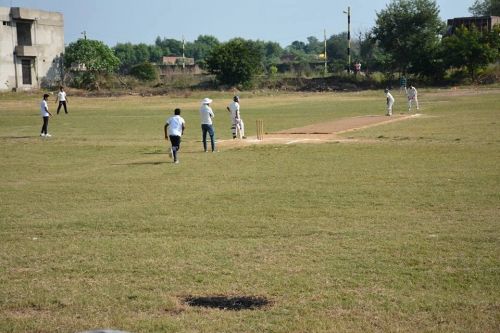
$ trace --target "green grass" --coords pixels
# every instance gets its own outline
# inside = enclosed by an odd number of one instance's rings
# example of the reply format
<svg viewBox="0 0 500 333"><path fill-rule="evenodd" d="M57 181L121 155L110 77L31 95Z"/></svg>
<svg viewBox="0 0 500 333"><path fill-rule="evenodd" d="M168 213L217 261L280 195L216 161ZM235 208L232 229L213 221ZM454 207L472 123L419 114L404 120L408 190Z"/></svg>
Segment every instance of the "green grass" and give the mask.
<svg viewBox="0 0 500 333"><path fill-rule="evenodd" d="M500 331L500 172L499 90L434 91L420 90L423 117L345 134L360 141L356 143L308 145L260 145L221 151L216 154L202 154L197 108L202 96L176 97L70 98L69 115L58 115L49 122L50 140L37 137L41 125L38 113L39 96L0 94L0 332L73 332L98 328L111 328L137 332L362 332L366 331L495 332ZM376 91L353 94L318 94L242 95L242 112L250 135L255 135L255 119L263 118L268 132L335 119L368 114L384 114L384 94ZM229 311L188 307L181 300L188 295L266 296L273 304L260 310ZM162 124L176 106L182 107L187 126L178 166L169 162ZM224 108L231 95L213 92L217 137L230 138L229 117ZM404 110L403 97L396 94L396 113Z"/></svg>

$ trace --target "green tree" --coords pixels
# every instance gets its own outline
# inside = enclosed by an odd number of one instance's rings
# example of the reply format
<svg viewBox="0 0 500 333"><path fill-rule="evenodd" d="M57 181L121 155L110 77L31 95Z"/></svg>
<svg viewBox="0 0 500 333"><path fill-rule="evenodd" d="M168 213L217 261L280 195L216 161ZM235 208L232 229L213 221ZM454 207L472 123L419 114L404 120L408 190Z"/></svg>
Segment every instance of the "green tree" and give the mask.
<svg viewBox="0 0 500 333"><path fill-rule="evenodd" d="M64 62L66 68L71 68L72 63L84 66L87 72L94 73L99 73L112 72L116 70L120 64L120 60L115 55L112 50L101 41L85 39L79 39L78 41L70 43L65 49Z"/></svg>
<svg viewBox="0 0 500 333"><path fill-rule="evenodd" d="M440 42L440 37L444 30L444 24L439 17L439 8L434 0L392 0L385 9L377 13L376 25L373 30L374 37L378 40L379 45L382 49L392 61L395 67L394 70L404 73L412 73L416 74L429 75L435 73Z"/></svg>
<svg viewBox="0 0 500 333"><path fill-rule="evenodd" d="M474 4L470 7L469 8L470 13L474 15L475 16L500 16L500 0L475 0Z"/></svg>
<svg viewBox="0 0 500 333"><path fill-rule="evenodd" d="M279 43L275 42L265 42L264 45L265 60L266 64L273 65L277 65L280 61L280 59L284 52L283 48L281 47Z"/></svg>
<svg viewBox="0 0 500 333"><path fill-rule="evenodd" d="M146 62L151 62L155 63L159 62L162 56L162 49L155 45L147 45L143 43L134 45L130 43L118 43L113 49L114 53L120 60L120 72L123 74L128 74L133 66L145 63Z"/></svg>
<svg viewBox="0 0 500 333"><path fill-rule="evenodd" d="M215 37L210 35L199 35L195 41L191 43L186 43L185 50L186 48L185 54L186 56L194 58L196 63L200 65L201 67L205 67L206 62L206 58L213 48L214 48L220 44L219 40Z"/></svg>
<svg viewBox="0 0 500 333"><path fill-rule="evenodd" d="M224 84L236 85L239 84L248 85L254 77L262 72L262 54L260 49L256 43L238 38L216 46L209 55L207 59L207 66L210 73L215 74L217 79Z"/></svg>
<svg viewBox="0 0 500 333"><path fill-rule="evenodd" d="M163 50L163 54L166 55L182 56L182 51L183 45L182 41L177 40L173 39L168 39L166 38L162 39L158 36L155 42L155 45L159 47Z"/></svg>
<svg viewBox="0 0 500 333"><path fill-rule="evenodd" d="M130 71L130 74L134 76L140 80L147 81L152 81L158 78L158 74L157 70L155 66L149 62L143 62L143 63L133 66Z"/></svg>
<svg viewBox="0 0 500 333"><path fill-rule="evenodd" d="M342 33L330 36L327 40L327 53L328 61L330 64L331 71L335 72L344 70L347 68L348 58L347 52L348 46L347 32L342 32ZM356 40L351 40L351 63L360 56L358 54L359 50L359 44Z"/></svg>
<svg viewBox="0 0 500 333"><path fill-rule="evenodd" d="M78 87L94 90L99 90L99 77L103 76L104 74L116 71L120 64L120 60L115 55L113 51L101 41L85 39L79 39L78 41L70 43L65 49L64 62L65 67L69 69L74 65L84 69L77 73L73 79L72 85Z"/></svg>
<svg viewBox="0 0 500 333"><path fill-rule="evenodd" d="M312 36L306 38L308 42L305 48L306 53L311 54L313 54L317 56L322 53L324 53L324 43L323 41L319 41L316 37Z"/></svg>
<svg viewBox="0 0 500 333"><path fill-rule="evenodd" d="M500 37L500 26L497 25L493 31L489 33L482 33L473 26L470 30L463 26L456 29L453 35L443 39L443 50L445 63L448 67L459 68L466 68L472 80L474 80L479 69L483 68L492 62L497 61L499 57Z"/></svg>
<svg viewBox="0 0 500 333"><path fill-rule="evenodd" d="M379 71L384 69L384 65L387 61L376 40L370 32L366 32L365 34L361 36L359 42L360 52L359 56L364 68L368 71Z"/></svg>

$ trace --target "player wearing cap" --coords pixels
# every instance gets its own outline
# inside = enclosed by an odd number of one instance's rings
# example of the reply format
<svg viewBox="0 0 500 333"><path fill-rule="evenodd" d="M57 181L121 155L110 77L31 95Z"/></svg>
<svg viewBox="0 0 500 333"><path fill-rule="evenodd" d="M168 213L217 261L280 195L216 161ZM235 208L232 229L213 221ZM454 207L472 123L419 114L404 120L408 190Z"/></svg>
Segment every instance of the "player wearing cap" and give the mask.
<svg viewBox="0 0 500 333"><path fill-rule="evenodd" d="M201 103L200 112L201 121L202 137L203 147L205 152L207 152L207 146L206 137L208 132L211 142L211 148L212 152L215 152L215 137L214 139L215 134L213 126L213 123L212 119L216 116L210 106L213 101L209 98L204 98Z"/></svg>

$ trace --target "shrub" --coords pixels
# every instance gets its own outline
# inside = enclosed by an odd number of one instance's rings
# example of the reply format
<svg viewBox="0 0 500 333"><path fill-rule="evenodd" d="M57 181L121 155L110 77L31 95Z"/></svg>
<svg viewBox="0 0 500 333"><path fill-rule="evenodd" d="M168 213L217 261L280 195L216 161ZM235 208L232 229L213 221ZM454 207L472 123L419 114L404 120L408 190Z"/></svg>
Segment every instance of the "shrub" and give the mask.
<svg viewBox="0 0 500 333"><path fill-rule="evenodd" d="M149 62L145 62L140 64L136 65L131 68L130 74L140 80L147 81L152 81L157 79L158 77L158 72L155 65L154 65Z"/></svg>

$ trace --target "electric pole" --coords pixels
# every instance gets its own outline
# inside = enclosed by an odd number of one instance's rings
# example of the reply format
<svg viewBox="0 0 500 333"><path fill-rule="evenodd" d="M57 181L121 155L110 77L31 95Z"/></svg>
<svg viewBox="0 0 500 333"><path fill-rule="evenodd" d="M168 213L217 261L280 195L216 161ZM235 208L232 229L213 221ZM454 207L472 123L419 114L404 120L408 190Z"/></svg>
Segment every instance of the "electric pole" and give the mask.
<svg viewBox="0 0 500 333"><path fill-rule="evenodd" d="M345 11L343 12L347 14L348 18L348 30L347 34L348 44L347 52L348 58L348 73L349 73L352 71L350 70L351 66L351 40L350 36L351 16L350 6L348 6L348 10L346 13Z"/></svg>
<svg viewBox="0 0 500 333"><path fill-rule="evenodd" d="M326 29L324 29L324 73L326 77L327 71L327 48L326 33Z"/></svg>

